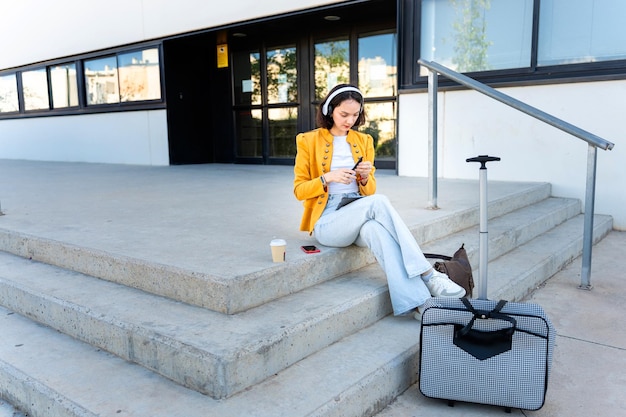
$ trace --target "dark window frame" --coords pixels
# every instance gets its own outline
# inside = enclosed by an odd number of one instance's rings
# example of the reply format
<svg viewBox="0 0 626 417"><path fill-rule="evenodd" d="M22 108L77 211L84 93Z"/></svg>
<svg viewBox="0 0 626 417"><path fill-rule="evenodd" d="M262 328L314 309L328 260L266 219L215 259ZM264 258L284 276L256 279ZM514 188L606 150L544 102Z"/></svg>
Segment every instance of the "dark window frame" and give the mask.
<svg viewBox="0 0 626 417"><path fill-rule="evenodd" d="M468 76L488 85L497 86L517 86L592 81L617 80L626 79L626 60L601 61L589 63L567 64L548 66L538 66L537 60L538 54L539 13L541 0L534 0L533 9L532 37L530 66L511 69L464 73ZM416 91L425 91L428 86L427 76L420 76L420 66L418 62L420 55L421 13L422 0L398 0L399 64L398 62L399 92ZM444 89L458 88L457 84L441 76L438 86Z"/></svg>
<svg viewBox="0 0 626 417"><path fill-rule="evenodd" d="M112 48L95 52L56 59L40 62L16 68L7 69L0 71L0 75L16 74L19 104L19 112L0 113L0 120L40 117L44 117L118 112L162 109L166 108L164 81L163 50L162 41L155 41L128 46ZM87 104L84 70L84 62L90 60L114 55L117 61L118 55L154 48L158 49L159 64L160 98L156 99L136 101L121 101L117 103ZM59 65L66 65L74 64L76 68L78 97L78 106L54 108L52 100L52 87L50 81L50 68ZM25 110L23 93L22 72L45 68L47 72L49 105L48 109Z"/></svg>

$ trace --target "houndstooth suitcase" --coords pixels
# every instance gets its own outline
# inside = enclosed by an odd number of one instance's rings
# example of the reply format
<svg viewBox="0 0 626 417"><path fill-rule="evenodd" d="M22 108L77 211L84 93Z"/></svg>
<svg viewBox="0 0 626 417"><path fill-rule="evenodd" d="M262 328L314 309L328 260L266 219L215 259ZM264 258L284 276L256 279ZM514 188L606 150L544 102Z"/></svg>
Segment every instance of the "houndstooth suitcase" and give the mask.
<svg viewBox="0 0 626 417"><path fill-rule="evenodd" d="M436 298L429 301L423 312L422 323L419 388L424 395L431 398L478 403L537 411L544 404L553 353L555 330L540 305L528 303L516 303L474 299L470 300Z"/></svg>
<svg viewBox="0 0 626 417"><path fill-rule="evenodd" d="M487 233L487 176L486 163L501 160L487 155L481 155L466 162L480 162L480 238L479 299L458 299L432 298L424 307L421 326L420 349L419 389L426 397L501 406L509 410L513 408L536 410L543 406L550 372L556 331L542 308L537 304L487 300L487 289L488 242Z"/></svg>

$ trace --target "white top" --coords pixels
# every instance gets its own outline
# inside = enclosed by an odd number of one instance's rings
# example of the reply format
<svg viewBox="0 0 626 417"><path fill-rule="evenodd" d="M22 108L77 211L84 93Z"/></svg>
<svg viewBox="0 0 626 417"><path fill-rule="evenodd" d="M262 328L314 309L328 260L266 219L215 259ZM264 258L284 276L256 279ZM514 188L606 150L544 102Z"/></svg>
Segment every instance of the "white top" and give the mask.
<svg viewBox="0 0 626 417"><path fill-rule="evenodd" d="M355 163L351 153L350 145L347 141L347 136L334 136L333 149L333 154L331 162L331 171L341 168L345 168L352 169ZM335 182L329 183L328 190L329 188L329 194L338 194L358 192L358 186L355 179L349 184L337 183Z"/></svg>

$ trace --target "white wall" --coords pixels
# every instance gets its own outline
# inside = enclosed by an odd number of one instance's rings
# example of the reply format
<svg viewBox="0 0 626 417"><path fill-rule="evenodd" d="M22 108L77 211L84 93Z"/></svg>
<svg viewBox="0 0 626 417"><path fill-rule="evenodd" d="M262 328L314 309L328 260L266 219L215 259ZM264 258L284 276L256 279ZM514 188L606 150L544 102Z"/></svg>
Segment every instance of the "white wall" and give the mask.
<svg viewBox="0 0 626 417"><path fill-rule="evenodd" d="M505 180L544 181L552 183L553 195L579 198L584 204L587 169L587 143L474 91L453 91L438 94L439 143L438 152L439 177L447 178L478 179L478 165L464 162L466 158L484 154L499 156L503 160L489 165L489 180ZM614 216L614 228L626 231L626 145L624 124L626 116L626 81L603 81L500 89L500 91L614 143L615 147L610 151L598 150L595 212ZM426 93L400 94L399 103L399 174L405 176L428 176L428 97Z"/></svg>
<svg viewBox="0 0 626 417"><path fill-rule="evenodd" d="M219 2L207 0L109 0L105 1L83 0L0 0L0 37L2 44L0 51L0 70L8 68L97 50L201 29L205 29L231 23L339 2L335 0L274 0L270 1L242 0Z"/></svg>
<svg viewBox="0 0 626 417"><path fill-rule="evenodd" d="M50 117L5 120L1 122L0 158L54 161L132 164L141 165L169 165L166 110L153 110L82 115L74 116Z"/></svg>

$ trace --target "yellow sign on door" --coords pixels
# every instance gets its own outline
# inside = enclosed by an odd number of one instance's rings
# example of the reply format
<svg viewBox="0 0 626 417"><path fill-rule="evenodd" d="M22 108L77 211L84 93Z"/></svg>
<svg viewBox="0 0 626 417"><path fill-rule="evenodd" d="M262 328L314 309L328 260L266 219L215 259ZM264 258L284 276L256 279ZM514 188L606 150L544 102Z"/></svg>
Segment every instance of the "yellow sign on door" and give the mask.
<svg viewBox="0 0 626 417"><path fill-rule="evenodd" d="M227 44L219 44L221 45L217 45L217 67L220 68L227 68L228 66L228 48Z"/></svg>

